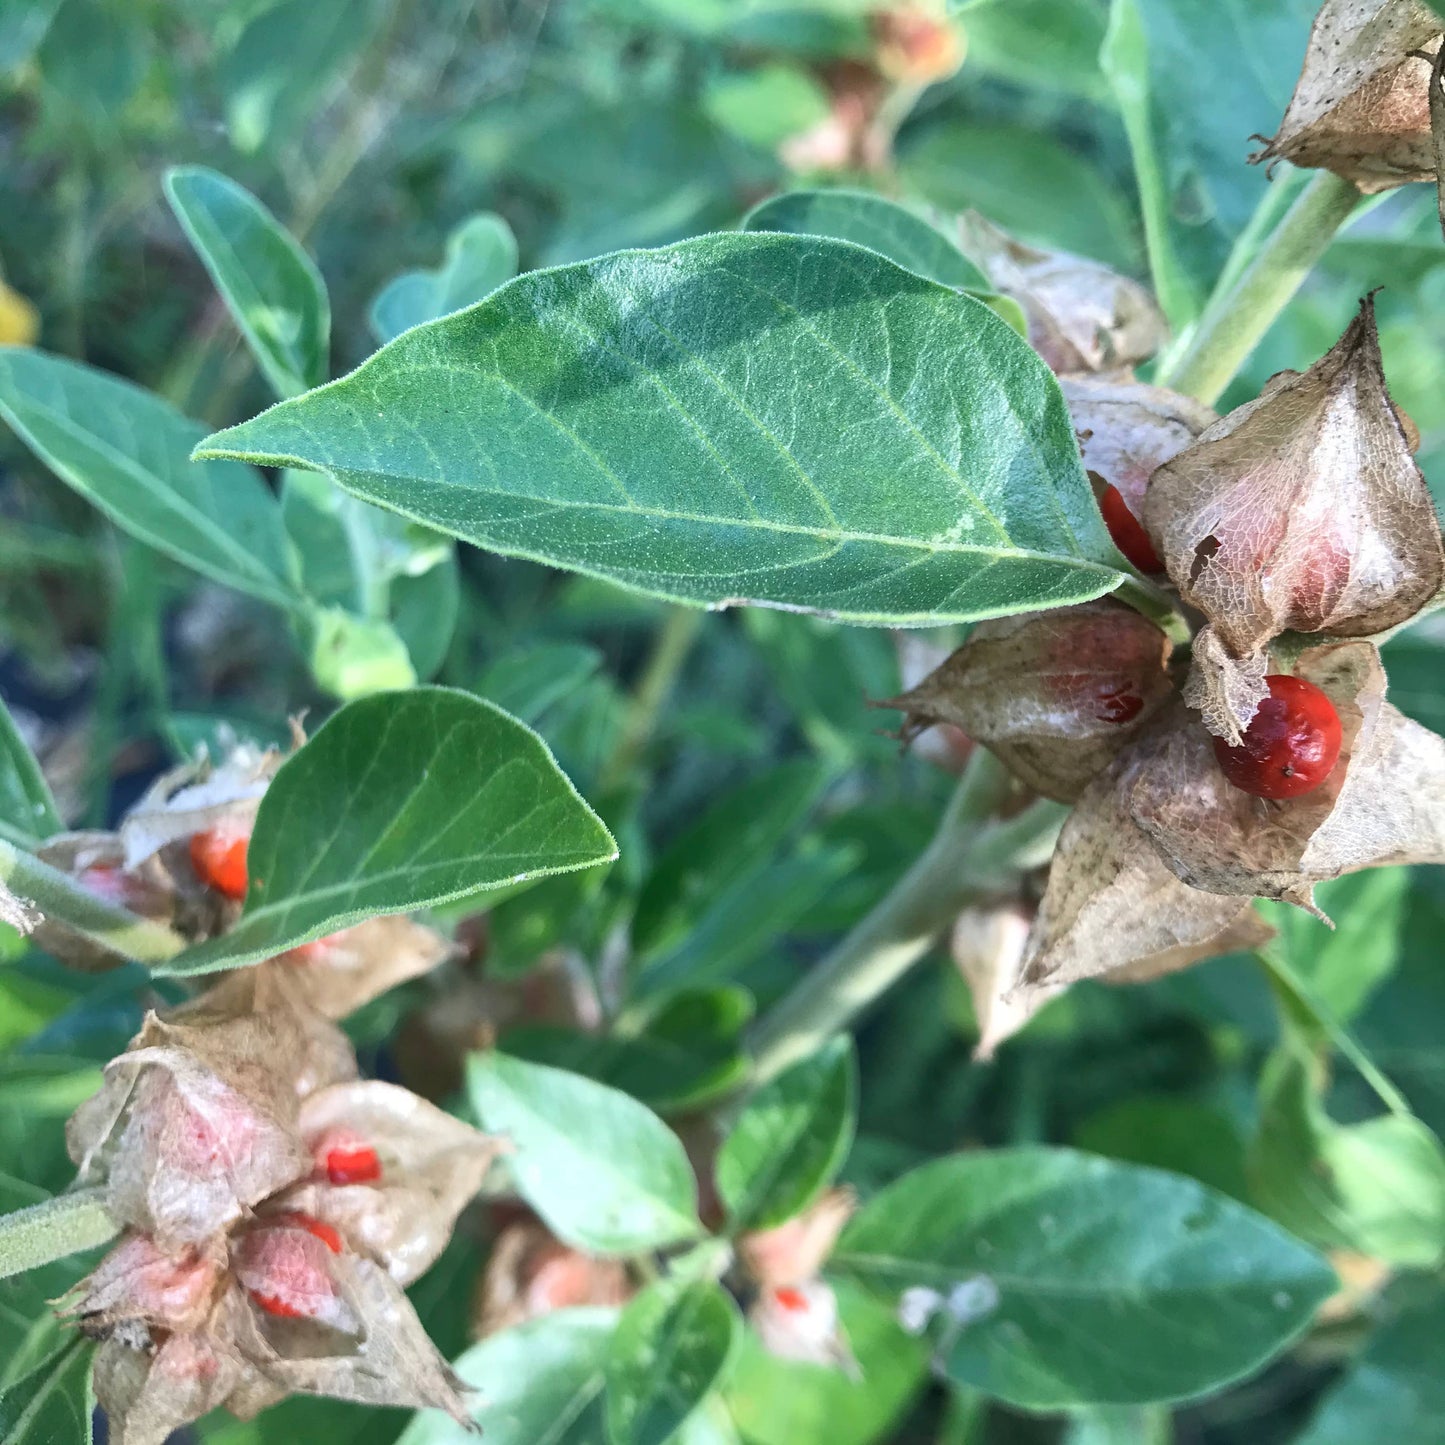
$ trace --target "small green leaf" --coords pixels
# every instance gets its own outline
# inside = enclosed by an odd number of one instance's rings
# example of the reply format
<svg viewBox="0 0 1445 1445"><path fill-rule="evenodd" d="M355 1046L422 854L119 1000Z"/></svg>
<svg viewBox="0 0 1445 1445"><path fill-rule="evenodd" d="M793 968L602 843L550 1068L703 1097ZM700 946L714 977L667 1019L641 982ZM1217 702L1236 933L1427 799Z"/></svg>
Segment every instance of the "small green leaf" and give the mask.
<svg viewBox="0 0 1445 1445"><path fill-rule="evenodd" d="M450 689L428 687L360 699L342 708L280 769L262 801L247 853L251 890L237 927L223 936L192 947L163 967L167 973L198 973L255 961L368 917L437 905L608 861L617 854L606 828L576 792L536 733L486 702Z"/></svg>
<svg viewBox="0 0 1445 1445"><path fill-rule="evenodd" d="M45 838L63 828L56 803L37 761L22 737L10 712L0 700L0 834L18 846L33 849Z"/></svg>
<svg viewBox="0 0 1445 1445"><path fill-rule="evenodd" d="M743 230L758 232L773 232L830 237L868 247L912 272L958 290L992 290L988 279L936 226L907 208L874 193L841 189L792 191L760 203L743 219Z"/></svg>
<svg viewBox="0 0 1445 1445"><path fill-rule="evenodd" d="M261 477L252 468L229 462L192 462L189 454L205 430L176 412L155 395L93 368L31 350L0 347L0 413L20 437L58 476L132 536L210 578L288 609L297 605L279 507Z"/></svg>
<svg viewBox="0 0 1445 1445"><path fill-rule="evenodd" d="M516 239L503 217L483 212L465 221L448 236L445 260L439 269L410 271L397 276L374 298L369 315L370 325L379 342L385 344L413 326L440 318L481 300L517 273L518 253Z"/></svg>
<svg viewBox="0 0 1445 1445"><path fill-rule="evenodd" d="M338 699L349 700L379 692L413 687L418 681L407 648L390 624L382 620L361 618L341 608L318 609L313 616L311 670L318 684Z"/></svg>
<svg viewBox="0 0 1445 1445"><path fill-rule="evenodd" d="M517 1151L508 1160L521 1194L560 1238L580 1249L599 1254L636 1253L693 1238L700 1232L695 1178L682 1144L654 1113L625 1094L575 1074L526 1062L494 1051L471 1056L468 1068L470 1099L483 1129L508 1136Z"/></svg>
<svg viewBox="0 0 1445 1445"><path fill-rule="evenodd" d="M1109 593L1122 580L1079 459L1073 428L1057 384L1034 352L987 307L845 242L798 236L721 234L522 276L473 308L404 334L347 377L209 439L197 453L327 470L354 493L497 552L544 561L678 601L722 605L749 601L812 610L863 624L939 623L1077 602Z"/></svg>
<svg viewBox="0 0 1445 1445"><path fill-rule="evenodd" d="M1440 1367L1440 1345L1445 1333L1445 1293L1437 1292L1402 1313L1375 1333L1349 1372L1325 1396L1313 1420L1292 1445L1413 1445L1436 1445L1445 1435L1445 1374Z"/></svg>
<svg viewBox="0 0 1445 1445"><path fill-rule="evenodd" d="M1324 1260L1262 1217L1188 1179L1058 1149L1022 1148L950 1156L921 1166L875 1196L847 1227L830 1266L894 1301L910 1288L935 1292L930 1330L949 1378L1027 1409L1171 1401L1213 1390L1253 1371L1302 1331L1337 1282Z"/></svg>
<svg viewBox="0 0 1445 1445"><path fill-rule="evenodd" d="M477 681L474 691L530 724L534 724L555 703L574 691L602 666L602 654L595 647L575 642L557 642L521 647L503 654L488 666Z"/></svg>
<svg viewBox="0 0 1445 1445"><path fill-rule="evenodd" d="M853 1138L857 1108L857 1076L851 1040L841 1036L777 1076L749 1099L719 1151L716 1166L716 1183L734 1230L768 1229L798 1215L830 1183L845 1160Z"/></svg>
<svg viewBox="0 0 1445 1445"><path fill-rule="evenodd" d="M626 1307L613 1337L606 1365L606 1420L609 1445L667 1445L725 1376L740 1336L741 1322L735 1303L715 1284L701 1281L679 1289L665 1282L649 1287Z"/></svg>
<svg viewBox="0 0 1445 1445"><path fill-rule="evenodd" d="M164 187L172 208L236 322L269 384L281 398L293 396L325 381L329 370L330 310L325 284L313 261L259 200L225 175L198 165L168 170Z"/></svg>
<svg viewBox="0 0 1445 1445"><path fill-rule="evenodd" d="M702 97L702 107L714 125L746 144L774 151L780 144L828 119L830 108L828 92L811 72L801 66L773 61L744 70L719 72L708 79ZM753 226L748 229L793 229L787 227Z"/></svg>
<svg viewBox="0 0 1445 1445"><path fill-rule="evenodd" d="M452 1363L462 1381L479 1392L476 1416L491 1445L602 1445L604 1364L617 1319L617 1311L597 1308L577 1308L559 1311L495 1335L468 1349ZM396 1445L471 1445L477 1435L436 1411L418 1412Z"/></svg>
<svg viewBox="0 0 1445 1445"><path fill-rule="evenodd" d="M74 1337L40 1366L0 1393L0 1445L56 1445L56 1441L74 1445L90 1440L93 1401L90 1384L92 1348L89 1340Z"/></svg>

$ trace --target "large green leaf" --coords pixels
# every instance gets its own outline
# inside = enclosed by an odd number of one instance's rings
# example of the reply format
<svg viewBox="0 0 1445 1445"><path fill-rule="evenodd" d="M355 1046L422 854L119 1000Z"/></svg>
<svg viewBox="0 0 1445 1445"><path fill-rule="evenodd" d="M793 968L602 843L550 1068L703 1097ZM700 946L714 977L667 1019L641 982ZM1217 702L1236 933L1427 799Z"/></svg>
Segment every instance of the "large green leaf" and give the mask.
<svg viewBox="0 0 1445 1445"><path fill-rule="evenodd" d="M726 1373L742 1329L735 1302L716 1284L704 1281L678 1288L666 1281L652 1286L627 1305L613 1337L606 1365L606 1416L610 1445L667 1445Z"/></svg>
<svg viewBox="0 0 1445 1445"><path fill-rule="evenodd" d="M24 740L4 703L0 699L0 838L6 838L19 846L33 849L40 841L63 827L54 798L37 761Z"/></svg>
<svg viewBox="0 0 1445 1445"><path fill-rule="evenodd" d="M911 1288L937 1292L932 1326L940 1359L952 1379L1029 1409L1187 1399L1250 1373L1300 1332L1337 1283L1325 1261L1269 1221L1189 1179L1058 1149L1023 1148L952 1156L925 1164L882 1191L850 1222L831 1265L895 1300Z"/></svg>
<svg viewBox="0 0 1445 1445"><path fill-rule="evenodd" d="M370 326L380 342L386 343L413 326L434 320L481 300L516 274L518 261L517 242L505 219L490 212L470 217L449 234L443 265L435 270L408 271L394 278L374 299L369 314Z"/></svg>
<svg viewBox="0 0 1445 1445"><path fill-rule="evenodd" d="M1445 1332L1445 1294L1437 1291L1384 1326L1370 1341L1350 1372L1325 1396L1313 1421L1293 1445L1363 1445L1386 1441L1391 1445L1436 1445L1445 1435L1445 1373L1440 1366L1440 1344Z"/></svg>
<svg viewBox="0 0 1445 1445"><path fill-rule="evenodd" d="M189 455L205 430L170 408L162 399L118 378L74 362L27 349L0 347L0 412L17 434L58 476L132 535L214 580L288 608L297 605L279 506L254 469L230 462L192 461Z"/></svg>
<svg viewBox="0 0 1445 1445"><path fill-rule="evenodd" d="M263 958L365 918L453 901L608 861L617 854L607 829L576 792L536 733L492 705L459 691L428 687L364 698L343 707L279 770L262 801L247 853L251 887L242 916L233 931L185 951L164 969L173 973L205 972Z"/></svg>
<svg viewBox="0 0 1445 1445"><path fill-rule="evenodd" d="M990 309L844 241L762 234L722 234L520 277L474 308L404 334L348 377L210 438L198 453L326 469L354 493L499 552L549 562L677 600L716 605L750 601L815 610L862 623L918 623L996 615L1098 597L1120 583L1057 383L1038 358Z"/></svg>
<svg viewBox="0 0 1445 1445"><path fill-rule="evenodd" d="M201 166L171 168L164 180L169 203L247 341L267 381L281 397L293 396L324 381L329 371L330 308L325 283L309 256L257 198L226 176Z"/></svg>
<svg viewBox="0 0 1445 1445"><path fill-rule="evenodd" d="M761 202L742 221L745 231L773 232L830 237L866 246L909 270L955 289L991 289L988 279L941 231L906 207L870 192L837 189L794 191Z"/></svg>
<svg viewBox="0 0 1445 1445"><path fill-rule="evenodd" d="M471 1057L467 1078L473 1106L483 1128L509 1137L517 1152L507 1159L521 1194L561 1239L597 1255L638 1253L697 1236L699 1229L695 1178L680 1140L651 1111L625 1094L575 1074L490 1052Z"/></svg>
<svg viewBox="0 0 1445 1445"><path fill-rule="evenodd" d="M802 1211L834 1177L847 1155L856 1125L857 1079L851 1040L845 1036L834 1039L816 1053L785 1070L749 1099L719 1151L716 1164L716 1184L734 1228L765 1229L782 1223Z"/></svg>
<svg viewBox="0 0 1445 1445"><path fill-rule="evenodd" d="M73 1338L46 1361L0 1393L0 1445L55 1445L59 1442L76 1445L89 1441L92 1405L90 1388L91 1342Z"/></svg>
<svg viewBox="0 0 1445 1445"><path fill-rule="evenodd" d="M617 1311L588 1308L563 1310L494 1335L469 1349L454 1361L454 1369L464 1382L479 1391L476 1417L491 1445L603 1445L604 1361L617 1321ZM418 1413L397 1445L470 1445L478 1437L438 1411Z"/></svg>

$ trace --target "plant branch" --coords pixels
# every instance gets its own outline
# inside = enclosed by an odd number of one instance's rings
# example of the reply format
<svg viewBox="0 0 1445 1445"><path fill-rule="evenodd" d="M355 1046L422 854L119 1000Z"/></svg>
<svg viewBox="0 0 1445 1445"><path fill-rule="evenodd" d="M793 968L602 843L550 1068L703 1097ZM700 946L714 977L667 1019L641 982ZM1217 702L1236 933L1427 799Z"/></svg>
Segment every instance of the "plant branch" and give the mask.
<svg viewBox="0 0 1445 1445"><path fill-rule="evenodd" d="M1214 291L1184 351L1161 367L1156 382L1213 405L1331 243L1335 235L1353 211L1361 195L1353 185L1325 170L1314 176L1246 266Z"/></svg>
<svg viewBox="0 0 1445 1445"><path fill-rule="evenodd" d="M67 927L96 944L133 961L148 965L171 959L186 947L185 939L166 925L137 915L94 896L67 875L0 838L0 885L6 886L23 902L32 904L44 918Z"/></svg>
<svg viewBox="0 0 1445 1445"><path fill-rule="evenodd" d="M992 754L977 748L929 845L903 877L872 911L757 1024L748 1042L754 1059L750 1085L762 1084L852 1022L925 955L934 940L968 902L1010 889L1020 870L1047 860L1067 808L1047 800L1039 800L1011 819L987 822L1010 787L1007 775Z"/></svg>
<svg viewBox="0 0 1445 1445"><path fill-rule="evenodd" d="M0 1279L42 1266L69 1255L85 1251L108 1241L119 1232L119 1227L103 1207L104 1189L86 1188L65 1193L30 1207L0 1217Z"/></svg>

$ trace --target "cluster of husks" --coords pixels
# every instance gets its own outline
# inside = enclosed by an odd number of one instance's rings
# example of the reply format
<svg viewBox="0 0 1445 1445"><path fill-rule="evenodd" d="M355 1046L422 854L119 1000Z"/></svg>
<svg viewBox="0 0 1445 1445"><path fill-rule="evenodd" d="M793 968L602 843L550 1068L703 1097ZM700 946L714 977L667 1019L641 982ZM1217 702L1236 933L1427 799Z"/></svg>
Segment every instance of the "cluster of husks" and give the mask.
<svg viewBox="0 0 1445 1445"><path fill-rule="evenodd" d="M68 1299L65 1312L99 1342L94 1381L118 1445L160 1445L171 1431L222 1405L244 1419L292 1393L311 1393L375 1404L441 1407L463 1423L469 1418L459 1386L426 1335L403 1291L436 1260L499 1150L494 1141L399 1086L357 1079L355 1057L343 1033L301 999L278 968L239 973L169 1016L150 1015L128 1050L106 1066L104 1088L73 1115L66 1136L82 1184L103 1187L107 1211L126 1228L121 1241Z"/></svg>
<svg viewBox="0 0 1445 1445"><path fill-rule="evenodd" d="M1411 182L1437 180L1445 121L1439 56L1445 24L1438 13L1419 0L1328 0L1316 16L1299 80L1278 132L1252 160L1284 159L1298 166L1329 169L1369 194Z"/></svg>
<svg viewBox="0 0 1445 1445"><path fill-rule="evenodd" d="M1111 600L977 625L963 646L914 688L887 704L906 711L905 737L935 723L950 723L989 747L1031 790L1072 804L1039 903L1013 899L963 915L954 934L955 957L976 998L985 1055L1060 987L1079 979L1137 982L1267 938L1251 900L1280 898L1312 910L1315 884L1368 866L1445 860L1445 742L1390 706L1374 637L1407 621L1440 593L1444 568L1439 521L1412 455L1413 430L1387 394L1369 299L1336 346L1307 372L1276 375L1257 399L1212 422L1187 400L1124 380L1064 377L1087 466L1124 497L1163 573L1201 623L1184 673L1165 636L1150 621Z"/></svg>

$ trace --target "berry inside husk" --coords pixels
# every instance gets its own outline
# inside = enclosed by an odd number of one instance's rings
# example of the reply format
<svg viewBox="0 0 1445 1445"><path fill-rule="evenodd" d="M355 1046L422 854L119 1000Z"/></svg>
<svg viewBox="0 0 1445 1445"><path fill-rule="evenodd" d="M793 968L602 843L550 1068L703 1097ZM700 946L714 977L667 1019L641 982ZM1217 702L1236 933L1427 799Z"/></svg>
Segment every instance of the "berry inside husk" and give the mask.
<svg viewBox="0 0 1445 1445"><path fill-rule="evenodd" d="M1334 705L1321 689L1302 679L1286 675L1271 675L1265 679L1270 695L1261 702L1239 745L1231 746L1216 737L1213 747L1222 772L1232 785L1255 796L1275 800L1304 796L1322 785L1336 766L1342 746L1342 724Z"/></svg>
<svg viewBox="0 0 1445 1445"><path fill-rule="evenodd" d="M1115 546L1141 573L1158 574L1164 572L1164 567L1145 528L1131 510L1118 489L1112 485L1107 485L1099 499L1100 510Z"/></svg>
<svg viewBox="0 0 1445 1445"><path fill-rule="evenodd" d="M189 855L193 868L200 880L214 890L233 900L243 900L248 888L247 859L248 835L230 830L214 829L196 833L190 838Z"/></svg>

